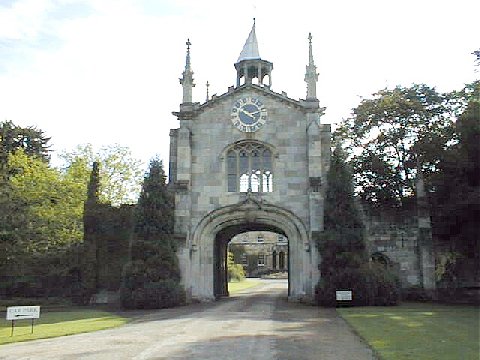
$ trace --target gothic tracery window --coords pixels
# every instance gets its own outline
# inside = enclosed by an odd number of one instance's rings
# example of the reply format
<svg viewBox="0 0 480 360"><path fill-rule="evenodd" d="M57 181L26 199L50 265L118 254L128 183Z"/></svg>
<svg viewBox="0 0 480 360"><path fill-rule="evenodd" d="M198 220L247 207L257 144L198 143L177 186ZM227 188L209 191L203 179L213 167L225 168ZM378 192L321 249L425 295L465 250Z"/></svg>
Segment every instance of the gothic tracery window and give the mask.
<svg viewBox="0 0 480 360"><path fill-rule="evenodd" d="M261 144L252 142L247 142L234 145L227 153L227 183L229 192L273 192L273 187L272 154L271 150Z"/></svg>

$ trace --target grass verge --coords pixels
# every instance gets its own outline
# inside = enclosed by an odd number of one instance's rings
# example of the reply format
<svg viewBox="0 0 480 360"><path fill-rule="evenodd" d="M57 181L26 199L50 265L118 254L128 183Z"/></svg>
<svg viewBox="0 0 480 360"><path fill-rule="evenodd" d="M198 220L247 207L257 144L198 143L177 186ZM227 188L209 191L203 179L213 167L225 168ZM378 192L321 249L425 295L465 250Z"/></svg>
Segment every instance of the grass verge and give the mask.
<svg viewBox="0 0 480 360"><path fill-rule="evenodd" d="M257 286L261 284L261 281L253 280L249 279L245 279L239 282L235 281L233 281L228 283L228 290L230 294L234 293L250 288Z"/></svg>
<svg viewBox="0 0 480 360"><path fill-rule="evenodd" d="M42 312L41 308L40 319L35 320L34 333L31 335L31 320L26 320L16 321L13 336L11 336L11 321L6 321L4 315L0 322L0 344L4 344L23 341L27 341L36 339L49 338L80 333L89 332L116 327L125 324L129 319L109 312L92 309L79 309L60 311L48 311Z"/></svg>
<svg viewBox="0 0 480 360"><path fill-rule="evenodd" d="M340 314L371 347L385 360L416 359L434 360L449 359L479 359L479 308L471 306L445 305L418 303L407 303L393 307L364 307L344 308L336 309Z"/></svg>

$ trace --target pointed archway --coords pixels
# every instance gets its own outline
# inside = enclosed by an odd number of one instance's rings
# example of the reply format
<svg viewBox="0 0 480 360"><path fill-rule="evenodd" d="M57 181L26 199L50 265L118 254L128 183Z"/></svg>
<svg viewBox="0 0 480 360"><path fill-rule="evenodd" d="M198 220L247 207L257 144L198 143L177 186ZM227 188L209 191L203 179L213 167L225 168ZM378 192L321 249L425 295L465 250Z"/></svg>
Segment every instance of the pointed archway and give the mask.
<svg viewBox="0 0 480 360"><path fill-rule="evenodd" d="M247 231L266 230L284 234L289 240L289 299L298 300L313 296L314 287L319 277L317 265L318 261L316 251L310 251L314 248L311 244L305 225L295 214L283 208L255 199L251 196L247 196L246 200L234 205L228 206L212 211L201 220L192 235L192 247L195 251L190 252L190 266L188 270L189 274L185 278L185 286L192 297L201 300L213 300L218 296L227 295L225 259L227 242L236 234Z"/></svg>

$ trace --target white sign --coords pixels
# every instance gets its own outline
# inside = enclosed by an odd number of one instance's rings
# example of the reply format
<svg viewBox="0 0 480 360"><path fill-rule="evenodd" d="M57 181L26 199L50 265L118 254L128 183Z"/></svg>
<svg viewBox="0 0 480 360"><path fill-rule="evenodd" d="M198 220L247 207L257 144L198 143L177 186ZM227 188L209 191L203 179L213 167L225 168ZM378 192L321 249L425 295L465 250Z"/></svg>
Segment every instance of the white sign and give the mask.
<svg viewBox="0 0 480 360"><path fill-rule="evenodd" d="M32 319L38 319L40 316L40 306L17 306L13 307L7 307L6 320L11 320Z"/></svg>
<svg viewBox="0 0 480 360"><path fill-rule="evenodd" d="M339 301L351 301L352 299L352 291L336 291L336 300Z"/></svg>

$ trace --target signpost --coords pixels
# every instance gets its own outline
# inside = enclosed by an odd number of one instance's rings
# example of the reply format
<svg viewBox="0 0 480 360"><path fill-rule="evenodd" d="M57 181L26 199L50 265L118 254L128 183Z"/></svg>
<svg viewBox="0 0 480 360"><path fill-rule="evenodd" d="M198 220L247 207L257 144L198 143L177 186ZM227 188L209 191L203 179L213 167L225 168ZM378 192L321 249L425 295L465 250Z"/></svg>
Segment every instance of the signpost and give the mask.
<svg viewBox="0 0 480 360"><path fill-rule="evenodd" d="M336 297L337 305L345 305L350 304L350 303L352 300L352 291L350 290L337 290L336 293Z"/></svg>
<svg viewBox="0 0 480 360"><path fill-rule="evenodd" d="M40 316L40 306L16 306L12 307L7 307L6 320L8 321L12 321L12 325L11 336L13 336L14 328L16 320L20 320L31 319L31 333L33 334L34 319L38 319Z"/></svg>

